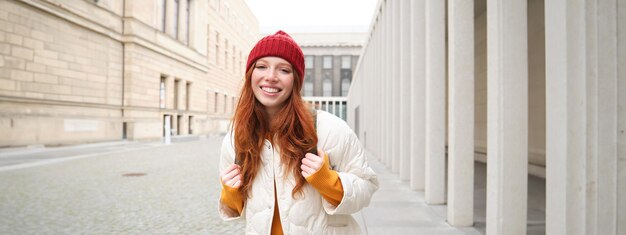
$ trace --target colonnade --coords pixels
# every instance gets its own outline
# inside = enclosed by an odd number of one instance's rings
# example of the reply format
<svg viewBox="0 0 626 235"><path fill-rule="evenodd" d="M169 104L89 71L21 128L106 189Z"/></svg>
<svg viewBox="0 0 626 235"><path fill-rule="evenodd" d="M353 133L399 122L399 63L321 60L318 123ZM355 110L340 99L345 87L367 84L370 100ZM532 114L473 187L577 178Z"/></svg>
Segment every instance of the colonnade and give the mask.
<svg viewBox="0 0 626 235"><path fill-rule="evenodd" d="M358 63L348 97L348 120L367 149L414 190L424 190L425 201L430 204L447 204L447 222L454 226L472 226L474 222L474 162L479 149L485 149L487 167L486 234L526 234L528 181L529 168L544 175L546 179L546 234L623 234L626 230L626 62L626 3L613 0L487 1L446 0L379 0L364 49Z"/></svg>

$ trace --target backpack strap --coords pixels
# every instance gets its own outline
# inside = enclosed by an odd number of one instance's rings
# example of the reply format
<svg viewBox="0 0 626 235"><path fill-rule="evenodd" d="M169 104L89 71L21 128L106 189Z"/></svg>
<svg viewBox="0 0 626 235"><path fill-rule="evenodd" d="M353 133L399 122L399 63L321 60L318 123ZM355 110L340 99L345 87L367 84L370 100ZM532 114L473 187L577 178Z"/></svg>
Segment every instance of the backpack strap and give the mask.
<svg viewBox="0 0 626 235"><path fill-rule="evenodd" d="M315 133L317 136L317 110L313 108L311 108L310 111L312 115L313 119L314 126L316 133ZM316 155L318 154L317 150L317 146L313 146L315 147L309 152Z"/></svg>

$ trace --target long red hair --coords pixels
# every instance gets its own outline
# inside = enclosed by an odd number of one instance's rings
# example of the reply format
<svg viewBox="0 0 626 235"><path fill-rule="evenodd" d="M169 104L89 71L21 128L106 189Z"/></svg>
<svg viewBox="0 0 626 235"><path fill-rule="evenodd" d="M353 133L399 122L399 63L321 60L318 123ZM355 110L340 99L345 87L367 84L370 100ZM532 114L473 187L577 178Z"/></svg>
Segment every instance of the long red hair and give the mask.
<svg viewBox="0 0 626 235"><path fill-rule="evenodd" d="M312 116L300 93L301 88L303 85L300 76L294 71L294 80L292 92L285 102L282 108L277 112L271 121L264 111L264 106L256 99L252 90L251 79L252 72L256 66L254 62L245 75L245 83L241 90L240 98L233 119L234 144L237 163L241 166L243 179L239 192L247 199L252 188L252 184L262 164L261 155L264 141L267 137L273 145L277 144L280 149L281 162L285 167L285 176L290 169L296 182L292 192L292 198L301 193L306 181L301 174L301 161L307 152L311 151L317 144L317 137Z"/></svg>

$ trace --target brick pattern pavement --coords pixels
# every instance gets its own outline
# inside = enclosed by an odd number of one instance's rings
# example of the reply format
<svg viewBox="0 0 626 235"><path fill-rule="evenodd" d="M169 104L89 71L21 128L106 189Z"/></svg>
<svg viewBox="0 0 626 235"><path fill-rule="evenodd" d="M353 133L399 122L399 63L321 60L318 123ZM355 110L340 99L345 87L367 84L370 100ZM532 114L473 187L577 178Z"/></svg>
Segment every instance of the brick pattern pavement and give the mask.
<svg viewBox="0 0 626 235"><path fill-rule="evenodd" d="M218 216L216 209L219 192L217 167L221 138L209 138L197 141L164 145L151 148L112 153L103 153L102 155L46 165L0 172L0 234L242 234L246 225L242 221L225 223ZM129 173L146 173L142 176L122 176Z"/></svg>

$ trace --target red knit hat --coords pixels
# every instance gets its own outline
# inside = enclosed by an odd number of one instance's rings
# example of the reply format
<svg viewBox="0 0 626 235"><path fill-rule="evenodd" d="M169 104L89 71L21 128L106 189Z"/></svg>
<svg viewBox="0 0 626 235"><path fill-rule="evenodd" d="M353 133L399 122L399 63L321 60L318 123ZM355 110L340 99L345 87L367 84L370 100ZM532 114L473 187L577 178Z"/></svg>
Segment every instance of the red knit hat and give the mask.
<svg viewBox="0 0 626 235"><path fill-rule="evenodd" d="M305 78L303 77L305 66L303 52L297 43L286 33L280 30L273 35L269 35L259 40L249 54L246 67L246 73L255 61L260 58L268 56L274 56L282 58L291 63L301 80Z"/></svg>

